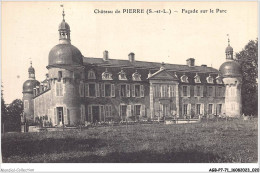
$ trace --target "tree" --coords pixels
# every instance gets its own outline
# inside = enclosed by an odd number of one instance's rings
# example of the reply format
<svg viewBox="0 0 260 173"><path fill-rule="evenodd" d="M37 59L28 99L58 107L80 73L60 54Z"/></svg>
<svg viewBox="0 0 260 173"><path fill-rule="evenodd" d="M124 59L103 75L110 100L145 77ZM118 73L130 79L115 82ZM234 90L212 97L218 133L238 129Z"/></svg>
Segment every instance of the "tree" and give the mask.
<svg viewBox="0 0 260 173"><path fill-rule="evenodd" d="M258 63L258 39L254 41L253 40L249 41L249 42L241 52L236 53L236 57L242 68L242 81L243 79L241 92L242 96L242 112L247 115L258 115Z"/></svg>
<svg viewBox="0 0 260 173"><path fill-rule="evenodd" d="M23 102L19 99L15 99L7 108L7 114L8 116L6 126L7 131L20 131L21 129L21 118L23 111Z"/></svg>
<svg viewBox="0 0 260 173"><path fill-rule="evenodd" d="M3 124L6 122L7 118L7 109L3 96L3 85L1 85L1 127L3 127ZM3 130L2 131L3 133Z"/></svg>

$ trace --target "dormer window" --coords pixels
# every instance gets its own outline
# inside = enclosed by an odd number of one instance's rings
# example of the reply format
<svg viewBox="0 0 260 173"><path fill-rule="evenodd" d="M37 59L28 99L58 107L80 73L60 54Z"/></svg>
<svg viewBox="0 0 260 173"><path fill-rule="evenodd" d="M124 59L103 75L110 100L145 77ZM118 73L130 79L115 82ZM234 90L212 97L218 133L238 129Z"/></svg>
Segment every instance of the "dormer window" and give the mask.
<svg viewBox="0 0 260 173"><path fill-rule="evenodd" d="M213 78L210 73L209 75L206 79L208 84L209 83L213 83Z"/></svg>
<svg viewBox="0 0 260 173"><path fill-rule="evenodd" d="M96 79L95 72L93 70L89 70L88 73L88 79Z"/></svg>
<svg viewBox="0 0 260 173"><path fill-rule="evenodd" d="M195 83L201 83L200 77L196 72L196 76L194 78Z"/></svg>
<svg viewBox="0 0 260 173"><path fill-rule="evenodd" d="M112 74L107 71L107 68L106 71L102 73L102 80L114 80L112 78Z"/></svg>
<svg viewBox="0 0 260 173"><path fill-rule="evenodd" d="M219 84L223 84L223 82L221 78L222 77L218 75L216 78L216 83Z"/></svg>
<svg viewBox="0 0 260 173"><path fill-rule="evenodd" d="M141 81L141 76L136 70L136 72L132 74L132 80L135 81Z"/></svg>
<svg viewBox="0 0 260 173"><path fill-rule="evenodd" d="M185 75L181 76L180 80L181 78L181 82L186 83L188 83L188 77L184 74Z"/></svg>
<svg viewBox="0 0 260 173"><path fill-rule="evenodd" d="M126 74L123 70L123 69L118 73L119 75L119 80L127 80L126 75Z"/></svg>

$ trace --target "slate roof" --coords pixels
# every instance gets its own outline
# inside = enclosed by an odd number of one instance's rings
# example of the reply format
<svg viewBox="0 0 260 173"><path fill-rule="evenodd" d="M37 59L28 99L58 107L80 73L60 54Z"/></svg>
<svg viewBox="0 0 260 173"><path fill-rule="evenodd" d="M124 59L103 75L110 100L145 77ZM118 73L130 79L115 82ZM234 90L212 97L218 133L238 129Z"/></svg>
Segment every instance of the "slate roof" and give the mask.
<svg viewBox="0 0 260 173"><path fill-rule="evenodd" d="M144 81L148 81L148 79L147 79L149 71L153 74L154 73L158 71L162 65L161 63L156 62L136 61L132 64L129 60L109 59L108 61L104 61L103 58L102 58L83 57L83 63L87 68L88 69L93 69L96 74L96 76L98 80L102 80L101 75L106 69L107 68L109 73L111 71L113 80L119 80L118 77L118 73L123 69L126 74L127 78L129 82L132 81L132 74L137 70L138 73L141 74L141 80ZM214 85L215 83L215 79L219 73L219 71L218 70L211 67L207 67L199 66L189 67L188 65L170 64L165 63L165 67L167 71L173 75L175 71L176 72L179 79L180 84L181 83L180 78L183 74L187 75L189 79L189 84L194 84L194 78L197 72L200 77L202 83L206 83L206 77L208 77L210 73L211 75L214 79Z"/></svg>

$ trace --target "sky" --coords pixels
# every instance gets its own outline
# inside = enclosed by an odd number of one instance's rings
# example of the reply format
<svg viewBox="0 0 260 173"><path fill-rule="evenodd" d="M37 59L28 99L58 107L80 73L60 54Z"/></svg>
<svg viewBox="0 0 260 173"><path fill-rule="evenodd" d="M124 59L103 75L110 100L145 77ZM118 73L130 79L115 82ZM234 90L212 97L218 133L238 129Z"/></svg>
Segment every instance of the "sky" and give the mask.
<svg viewBox="0 0 260 173"><path fill-rule="evenodd" d="M255 40L258 36L258 15L257 2L63 2L66 16L65 17L66 22L70 25L71 31L71 43L78 48L85 57L102 57L104 49L109 51L109 58L114 59L128 59L129 52L134 52L136 60L177 64L186 64L186 59L191 58L195 58L195 65L205 64L218 69L225 60L225 49L228 43L227 33L230 38L230 43L235 52L240 52L250 40ZM47 72L48 58L49 51L59 42L58 26L62 19L62 9L60 6L61 2L2 2L2 32L1 77L5 102L10 103L15 99L22 99L22 85L28 78L28 70L31 60L36 72L36 80L43 81ZM140 13L122 13L123 9L144 9L144 12L148 9L152 9L153 11L165 9L169 13ZM110 11L120 10L121 13L106 14L102 13L94 13L95 9ZM195 9L199 13L186 13L189 9L191 12ZM208 10L207 13L200 13L200 10ZM216 13L217 9L222 10L222 13ZM209 12L210 8L214 13Z"/></svg>

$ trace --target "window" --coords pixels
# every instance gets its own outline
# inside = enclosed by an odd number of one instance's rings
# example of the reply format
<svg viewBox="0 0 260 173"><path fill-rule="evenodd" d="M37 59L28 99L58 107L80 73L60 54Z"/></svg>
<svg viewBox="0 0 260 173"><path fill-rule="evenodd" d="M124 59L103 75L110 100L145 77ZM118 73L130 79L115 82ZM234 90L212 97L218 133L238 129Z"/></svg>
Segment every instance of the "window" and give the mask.
<svg viewBox="0 0 260 173"><path fill-rule="evenodd" d="M105 84L105 97L110 97L111 95L111 84Z"/></svg>
<svg viewBox="0 0 260 173"><path fill-rule="evenodd" d="M208 87L208 96L211 97L213 92L213 87Z"/></svg>
<svg viewBox="0 0 260 173"><path fill-rule="evenodd" d="M56 96L63 96L63 84L62 83L58 83L57 81L56 86Z"/></svg>
<svg viewBox="0 0 260 173"><path fill-rule="evenodd" d="M196 76L194 78L195 83L201 83L200 77L199 77L197 73L196 72Z"/></svg>
<svg viewBox="0 0 260 173"><path fill-rule="evenodd" d="M209 104L208 109L208 114L212 114L213 112L213 104Z"/></svg>
<svg viewBox="0 0 260 173"><path fill-rule="evenodd" d="M169 95L170 97L174 97L174 87L175 86L171 85L169 87Z"/></svg>
<svg viewBox="0 0 260 173"><path fill-rule="evenodd" d="M84 83L80 83L79 87L79 91L80 97L84 97Z"/></svg>
<svg viewBox="0 0 260 173"><path fill-rule="evenodd" d="M141 114L141 105L136 105L134 106L135 114L136 116L140 116Z"/></svg>
<svg viewBox="0 0 260 173"><path fill-rule="evenodd" d="M110 105L105 105L105 116L107 117L111 117L112 115L112 106Z"/></svg>
<svg viewBox="0 0 260 173"><path fill-rule="evenodd" d="M221 114L222 112L222 104L218 104L217 107L217 114Z"/></svg>
<svg viewBox="0 0 260 173"><path fill-rule="evenodd" d="M24 100L24 109L29 109L29 104L28 100Z"/></svg>
<svg viewBox="0 0 260 173"><path fill-rule="evenodd" d="M112 78L112 74L107 71L107 68L106 71L102 73L102 80L114 80Z"/></svg>
<svg viewBox="0 0 260 173"><path fill-rule="evenodd" d="M218 87L217 91L215 92L217 92L217 96L220 97L222 96L222 87Z"/></svg>
<svg viewBox="0 0 260 173"><path fill-rule="evenodd" d="M122 97L126 97L127 92L126 91L126 85L124 84L123 83L120 87L120 96Z"/></svg>
<svg viewBox="0 0 260 173"><path fill-rule="evenodd" d="M162 97L167 97L167 85L161 85L161 92L162 90L161 94L162 92Z"/></svg>
<svg viewBox="0 0 260 173"><path fill-rule="evenodd" d="M188 83L188 77L186 75L182 75L184 76L181 76L181 82Z"/></svg>
<svg viewBox="0 0 260 173"><path fill-rule="evenodd" d="M119 75L119 80L127 80L125 72L122 70L118 73Z"/></svg>
<svg viewBox="0 0 260 173"><path fill-rule="evenodd" d="M213 83L213 78L210 73L209 75L206 79L208 84L209 83Z"/></svg>
<svg viewBox="0 0 260 173"><path fill-rule="evenodd" d="M196 113L197 115L201 114L201 104L197 104L196 107Z"/></svg>
<svg viewBox="0 0 260 173"><path fill-rule="evenodd" d="M135 91L135 97L140 97L140 85L134 85Z"/></svg>
<svg viewBox="0 0 260 173"><path fill-rule="evenodd" d="M158 85L154 85L154 89L153 87L154 91L153 90L154 93L154 97L160 97L160 86Z"/></svg>
<svg viewBox="0 0 260 173"><path fill-rule="evenodd" d="M201 93L200 89L201 91L201 87L200 86L196 86L195 88L196 92L195 90L196 95L194 96L201 96L200 91Z"/></svg>
<svg viewBox="0 0 260 173"><path fill-rule="evenodd" d="M88 79L96 79L95 72L92 70L91 69L88 73Z"/></svg>
<svg viewBox="0 0 260 173"><path fill-rule="evenodd" d="M183 96L187 96L187 86L183 86Z"/></svg>
<svg viewBox="0 0 260 173"><path fill-rule="evenodd" d="M188 114L188 104L184 104L183 107L183 114L186 115Z"/></svg>
<svg viewBox="0 0 260 173"><path fill-rule="evenodd" d="M96 95L96 91L95 84L90 83L89 86L89 96L91 97L95 97Z"/></svg>
<svg viewBox="0 0 260 173"><path fill-rule="evenodd" d="M132 80L135 81L141 81L141 76L136 70L136 72L132 74Z"/></svg>

